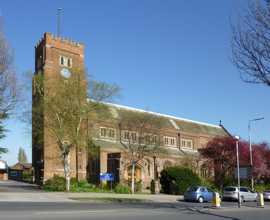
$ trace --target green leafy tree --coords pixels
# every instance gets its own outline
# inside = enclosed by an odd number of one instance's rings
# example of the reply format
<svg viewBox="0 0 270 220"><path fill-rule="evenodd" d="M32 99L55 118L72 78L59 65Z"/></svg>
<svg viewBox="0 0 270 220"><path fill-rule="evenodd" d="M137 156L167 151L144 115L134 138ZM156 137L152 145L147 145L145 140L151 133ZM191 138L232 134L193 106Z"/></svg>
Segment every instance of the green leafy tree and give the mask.
<svg viewBox="0 0 270 220"><path fill-rule="evenodd" d="M42 128L38 129L42 123L44 117L44 128L48 130L50 134L54 139L60 151L64 167L64 171L66 182L66 190L69 191L70 187L70 153L72 149L75 149L76 155L76 178L78 182L78 150L87 148L89 140L91 137L85 128L85 125L88 126L88 122L93 120L96 115L96 108L102 106L98 103L103 99L102 93L106 94L106 98L110 92L106 91L110 86L104 86L106 83L102 83L103 86L95 86L95 94L99 94L99 98L96 98L87 94L87 82L85 79L85 71L78 69L74 69L70 72L74 73L68 78L64 78L59 74L55 74L55 78L46 79L43 75L43 73L39 73L34 76L33 83L33 90L34 94L33 99L33 127L35 128L34 135L37 141L41 140L44 132Z"/></svg>
<svg viewBox="0 0 270 220"><path fill-rule="evenodd" d="M28 162L27 157L27 156L24 149L21 147L19 148L18 157L18 162L23 163L27 163Z"/></svg>

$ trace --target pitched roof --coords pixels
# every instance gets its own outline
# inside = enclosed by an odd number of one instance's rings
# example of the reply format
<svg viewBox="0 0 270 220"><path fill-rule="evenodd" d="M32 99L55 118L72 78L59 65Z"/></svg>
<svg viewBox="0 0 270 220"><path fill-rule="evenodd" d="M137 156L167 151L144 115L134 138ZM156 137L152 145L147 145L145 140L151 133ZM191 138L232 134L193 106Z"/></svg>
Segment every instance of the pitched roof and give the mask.
<svg viewBox="0 0 270 220"><path fill-rule="evenodd" d="M9 168L19 170L27 169L31 169L32 168L32 164L30 163L21 163L19 162L15 164L11 167Z"/></svg>
<svg viewBox="0 0 270 220"><path fill-rule="evenodd" d="M165 114L149 111L144 110L116 104L104 102L101 104L103 104L108 107L107 111L108 112L106 113L111 115L109 116L115 119L119 119L121 115L121 112L125 111L126 112L137 112L147 114L151 114L155 116L160 118L160 120L164 120L162 124L164 128L169 128L179 130L179 132L202 134L216 136L220 135L221 136L226 136L230 135L226 129L222 126L212 124L183 118Z"/></svg>

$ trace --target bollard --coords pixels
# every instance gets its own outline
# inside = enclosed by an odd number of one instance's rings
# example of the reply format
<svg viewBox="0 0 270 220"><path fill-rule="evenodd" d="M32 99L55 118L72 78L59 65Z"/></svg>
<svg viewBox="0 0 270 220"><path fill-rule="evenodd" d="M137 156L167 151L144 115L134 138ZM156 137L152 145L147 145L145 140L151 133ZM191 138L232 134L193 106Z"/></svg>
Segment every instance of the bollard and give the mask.
<svg viewBox="0 0 270 220"><path fill-rule="evenodd" d="M214 192L213 195L212 203L212 207L216 208L220 208L221 204L221 200L218 192Z"/></svg>
<svg viewBox="0 0 270 220"><path fill-rule="evenodd" d="M261 208L264 208L264 198L262 193L258 193L257 200L257 206Z"/></svg>

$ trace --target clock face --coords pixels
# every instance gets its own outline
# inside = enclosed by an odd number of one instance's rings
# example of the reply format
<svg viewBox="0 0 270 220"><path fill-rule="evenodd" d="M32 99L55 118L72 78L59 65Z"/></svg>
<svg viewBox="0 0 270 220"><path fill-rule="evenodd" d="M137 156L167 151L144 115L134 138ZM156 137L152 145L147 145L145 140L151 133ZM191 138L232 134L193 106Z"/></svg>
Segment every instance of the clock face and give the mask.
<svg viewBox="0 0 270 220"><path fill-rule="evenodd" d="M63 68L60 73L61 73L62 76L66 78L69 78L71 75L71 73L68 69L64 68Z"/></svg>

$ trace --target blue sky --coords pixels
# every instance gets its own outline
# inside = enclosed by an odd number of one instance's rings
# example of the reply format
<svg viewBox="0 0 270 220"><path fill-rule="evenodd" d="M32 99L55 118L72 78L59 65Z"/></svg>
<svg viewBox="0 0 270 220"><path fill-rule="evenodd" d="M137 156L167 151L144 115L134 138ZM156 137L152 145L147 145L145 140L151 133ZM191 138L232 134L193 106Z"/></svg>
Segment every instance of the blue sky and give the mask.
<svg viewBox="0 0 270 220"><path fill-rule="evenodd" d="M15 66L20 79L26 71L34 69L34 47L44 32L56 32L56 10L59 6L63 8L62 36L82 42L86 45L85 58L87 69L96 79L118 84L122 89L121 97L116 101L121 104L200 121L216 124L221 120L225 127L234 134L247 138L247 124L249 119L259 116L264 116L265 120L253 124L253 136L256 141L270 141L270 105L269 100L270 88L262 85L255 85L243 83L240 79L237 71L230 61L230 19L235 20L247 5L247 0L228 0L224 1L208 0L203 1L195 0L139 0L73 1L1 0L0 9L4 18L5 34L14 50L15 58ZM9 153L3 157L10 165L16 162L18 149L22 145L27 151L28 157L31 158L31 137L21 122L13 118L7 124L9 131L5 139L1 140L0 144L9 148Z"/></svg>

